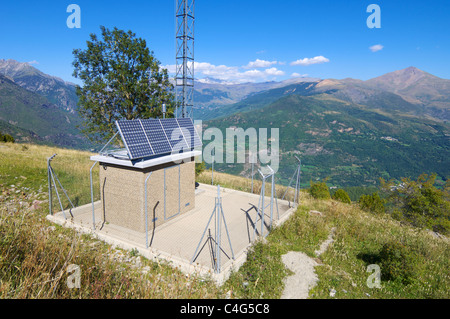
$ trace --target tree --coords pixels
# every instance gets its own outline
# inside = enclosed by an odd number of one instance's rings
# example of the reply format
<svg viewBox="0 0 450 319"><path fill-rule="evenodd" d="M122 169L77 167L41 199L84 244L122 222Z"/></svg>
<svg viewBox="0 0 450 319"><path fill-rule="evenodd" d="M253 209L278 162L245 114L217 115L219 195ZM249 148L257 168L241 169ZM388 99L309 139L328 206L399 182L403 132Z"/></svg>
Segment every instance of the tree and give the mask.
<svg viewBox="0 0 450 319"><path fill-rule="evenodd" d="M381 214L385 212L385 206L384 208L385 200L381 199L379 195L376 192L371 195L362 195L358 201L361 209L370 211L371 212L377 214Z"/></svg>
<svg viewBox="0 0 450 319"><path fill-rule="evenodd" d="M73 63L74 69L73 75L83 81L83 86L77 86L76 91L79 98L79 113L84 121L82 130L92 141L101 142L112 136L115 130L115 121L122 119L149 118L162 116L162 104L165 103L167 111L166 116L172 118L175 105L173 91L173 86L170 82L167 70L160 68L160 62L154 57L154 53L147 48L146 41L140 38L130 31L126 32L115 28L111 31L101 25L101 40L95 34L91 34L85 50L75 49L73 53L75 58Z"/></svg>
<svg viewBox="0 0 450 319"><path fill-rule="evenodd" d="M326 181L314 183L315 182L310 181L310 187L309 191L310 195L317 199L330 199L331 197L328 186L326 185Z"/></svg>
<svg viewBox="0 0 450 319"><path fill-rule="evenodd" d="M447 235L450 231L450 203L448 199L447 187L442 190L438 189L434 186L436 178L436 174L429 175L423 174L418 177L417 182L408 178L403 178L398 186L393 182L386 183L383 179L381 182L383 188L390 191L389 201L392 203L392 212L398 212L401 218L415 226L428 228Z"/></svg>
<svg viewBox="0 0 450 319"><path fill-rule="evenodd" d="M332 197L332 198L336 200L344 203L351 204L351 200L349 196L346 191L342 189L338 189L334 194Z"/></svg>

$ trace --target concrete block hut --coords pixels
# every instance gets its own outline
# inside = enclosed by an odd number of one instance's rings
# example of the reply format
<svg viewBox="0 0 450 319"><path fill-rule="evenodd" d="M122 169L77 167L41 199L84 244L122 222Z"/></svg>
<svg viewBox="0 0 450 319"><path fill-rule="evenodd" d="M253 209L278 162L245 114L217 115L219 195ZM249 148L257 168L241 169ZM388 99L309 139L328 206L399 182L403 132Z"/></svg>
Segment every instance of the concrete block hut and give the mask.
<svg viewBox="0 0 450 319"><path fill-rule="evenodd" d="M92 156L91 160L100 163L100 188L102 212L104 222L140 232L145 232L195 208L195 157L201 155L201 151L193 149L202 145L190 119L149 119L147 120L117 121L118 132L125 147L124 149L102 152L98 155Z"/></svg>

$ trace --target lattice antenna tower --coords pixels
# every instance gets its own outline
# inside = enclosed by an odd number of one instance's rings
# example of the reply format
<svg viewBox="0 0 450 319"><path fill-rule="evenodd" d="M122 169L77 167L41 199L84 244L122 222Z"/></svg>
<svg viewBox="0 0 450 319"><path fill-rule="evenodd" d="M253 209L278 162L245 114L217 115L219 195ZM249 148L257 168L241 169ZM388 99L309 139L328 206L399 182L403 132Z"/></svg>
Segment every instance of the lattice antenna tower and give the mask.
<svg viewBox="0 0 450 319"><path fill-rule="evenodd" d="M188 117L193 118L194 88L194 12L195 0L176 0L176 72L175 79L176 99L177 105L176 116L184 118Z"/></svg>

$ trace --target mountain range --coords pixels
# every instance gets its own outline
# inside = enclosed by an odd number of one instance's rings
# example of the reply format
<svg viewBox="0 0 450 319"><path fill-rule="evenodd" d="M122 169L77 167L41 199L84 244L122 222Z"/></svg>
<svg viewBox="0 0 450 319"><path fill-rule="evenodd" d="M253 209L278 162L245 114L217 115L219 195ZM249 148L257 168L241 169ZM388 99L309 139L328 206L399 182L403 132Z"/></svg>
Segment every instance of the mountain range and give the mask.
<svg viewBox="0 0 450 319"><path fill-rule="evenodd" d="M203 120L204 127L218 127L224 131L228 127L279 128L281 164L278 176L281 182L286 183L295 167L294 155L302 157L302 187L312 180L328 178L330 184L340 186L375 185L379 177L386 178L416 177L422 173L437 173L441 183L450 176L450 126L450 80L440 78L414 67L410 67L365 81L350 78L338 79L296 78L280 82L231 84L209 78L196 81L194 95L195 105L194 118ZM77 126L82 123L76 111L77 105L75 85L44 73L27 63L22 63L12 60L0 60L0 131L11 134L19 141L49 144L81 149L90 149L94 148L80 132ZM249 176L249 167L244 165L218 165L214 168L225 172Z"/></svg>
<svg viewBox="0 0 450 319"><path fill-rule="evenodd" d="M204 122L204 128L217 127L224 132L227 127L256 128L280 128L280 168L278 176L282 182L286 183L295 169L296 162L294 155L301 157L303 165L302 176L302 186L307 186L310 180L323 179L327 178L331 185L341 186L376 185L379 178L390 179L399 179L403 177L417 177L422 173L437 173L439 184L450 176L450 137L449 114L450 80L441 79L416 68L411 67L367 81L348 79L339 80L329 79L296 83L251 94L237 103L220 107L212 106L204 114L208 120ZM252 170L248 165L232 164L216 164L215 169L225 172L249 176Z"/></svg>
<svg viewBox="0 0 450 319"><path fill-rule="evenodd" d="M450 80L437 77L414 67L410 67L405 69L389 73L376 78L365 81L349 78L340 80L332 79L299 78L281 82L270 82L254 84L235 85L213 84L201 84L196 86L196 113L198 117L204 120L230 115L236 112L249 110L267 105L284 96L293 94L307 96L322 94L326 94L339 100L351 103L389 109L389 108L400 109L419 115L431 117L437 120L450 121Z"/></svg>
<svg viewBox="0 0 450 319"><path fill-rule="evenodd" d="M14 60L0 60L0 132L11 134L17 141L54 145L82 149L90 149L92 145L81 133L77 127L81 124L81 120L76 112L77 98L75 92L75 86L60 79L43 73L27 63L21 63Z"/></svg>
<svg viewBox="0 0 450 319"><path fill-rule="evenodd" d="M23 63L10 59L8 60L0 59L0 74L10 79L23 88L43 96L47 98L50 102L58 107L71 113L75 113L77 105L78 99L76 95L75 85L73 83L67 82L57 77L48 75L42 72L28 63Z"/></svg>

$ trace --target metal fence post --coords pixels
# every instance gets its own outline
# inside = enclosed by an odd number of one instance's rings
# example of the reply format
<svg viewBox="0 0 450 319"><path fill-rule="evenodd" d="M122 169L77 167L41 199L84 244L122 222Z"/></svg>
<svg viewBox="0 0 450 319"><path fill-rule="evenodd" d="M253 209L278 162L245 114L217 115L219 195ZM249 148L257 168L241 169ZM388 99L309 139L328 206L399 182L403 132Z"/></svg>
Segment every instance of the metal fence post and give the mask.
<svg viewBox="0 0 450 319"><path fill-rule="evenodd" d="M51 179L50 173L51 175L49 160L48 162L48 170L47 168L48 176L48 183L49 201L49 214L52 215L53 215L52 208L52 191L51 186L52 188Z"/></svg>
<svg viewBox="0 0 450 319"><path fill-rule="evenodd" d="M51 157L47 158L47 163L48 181L49 199L49 214L52 215L53 215L52 208L52 191L51 168L51 163L50 165L51 160L58 154L53 154Z"/></svg>

